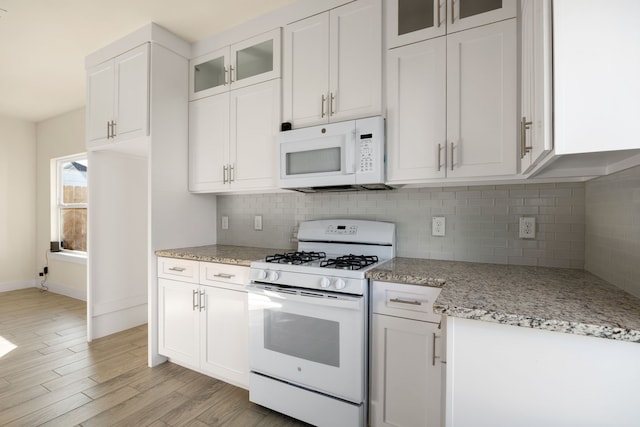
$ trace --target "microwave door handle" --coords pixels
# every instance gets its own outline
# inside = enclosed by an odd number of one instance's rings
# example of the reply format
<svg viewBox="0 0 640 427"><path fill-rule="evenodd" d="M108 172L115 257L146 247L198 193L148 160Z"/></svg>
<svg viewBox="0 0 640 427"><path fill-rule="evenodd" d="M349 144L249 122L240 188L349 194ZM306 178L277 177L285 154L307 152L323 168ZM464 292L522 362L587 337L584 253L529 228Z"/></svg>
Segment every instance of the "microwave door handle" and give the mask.
<svg viewBox="0 0 640 427"><path fill-rule="evenodd" d="M357 147L356 142L356 131L354 130L350 133L350 137L346 144L345 168L347 174L355 174L355 169L356 147Z"/></svg>

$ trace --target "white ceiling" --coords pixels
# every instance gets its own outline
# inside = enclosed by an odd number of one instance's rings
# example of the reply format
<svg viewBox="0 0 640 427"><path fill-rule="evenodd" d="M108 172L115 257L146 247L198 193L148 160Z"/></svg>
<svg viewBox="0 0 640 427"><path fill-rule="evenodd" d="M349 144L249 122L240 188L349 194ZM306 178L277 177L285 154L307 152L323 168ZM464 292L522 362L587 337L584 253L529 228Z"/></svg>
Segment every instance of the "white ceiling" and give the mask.
<svg viewBox="0 0 640 427"><path fill-rule="evenodd" d="M24 119L37 122L83 106L85 102L85 80L84 57L91 53L137 29L150 22L155 22L190 42L204 39L216 33L290 3L295 0L0 0L0 40L0 115Z"/></svg>

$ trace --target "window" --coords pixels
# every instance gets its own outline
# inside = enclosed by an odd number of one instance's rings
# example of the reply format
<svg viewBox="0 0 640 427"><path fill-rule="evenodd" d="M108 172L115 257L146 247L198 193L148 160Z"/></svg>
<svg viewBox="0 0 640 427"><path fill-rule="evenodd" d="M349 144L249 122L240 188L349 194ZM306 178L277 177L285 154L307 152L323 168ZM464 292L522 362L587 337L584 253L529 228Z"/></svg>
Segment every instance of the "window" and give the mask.
<svg viewBox="0 0 640 427"><path fill-rule="evenodd" d="M87 159L86 154L55 159L56 183L56 209L54 222L57 226L53 234L62 245L64 250L87 252L87 204L88 200L87 187Z"/></svg>

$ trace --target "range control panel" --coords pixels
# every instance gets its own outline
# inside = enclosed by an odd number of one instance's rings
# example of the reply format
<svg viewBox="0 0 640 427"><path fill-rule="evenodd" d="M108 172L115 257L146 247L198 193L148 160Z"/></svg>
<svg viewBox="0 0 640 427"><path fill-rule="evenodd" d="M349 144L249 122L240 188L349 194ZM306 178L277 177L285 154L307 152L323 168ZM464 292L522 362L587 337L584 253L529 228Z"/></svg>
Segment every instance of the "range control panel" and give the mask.
<svg viewBox="0 0 640 427"><path fill-rule="evenodd" d="M354 224L350 225L338 225L330 224L326 230L326 234L336 235L353 235L357 234L358 226Z"/></svg>

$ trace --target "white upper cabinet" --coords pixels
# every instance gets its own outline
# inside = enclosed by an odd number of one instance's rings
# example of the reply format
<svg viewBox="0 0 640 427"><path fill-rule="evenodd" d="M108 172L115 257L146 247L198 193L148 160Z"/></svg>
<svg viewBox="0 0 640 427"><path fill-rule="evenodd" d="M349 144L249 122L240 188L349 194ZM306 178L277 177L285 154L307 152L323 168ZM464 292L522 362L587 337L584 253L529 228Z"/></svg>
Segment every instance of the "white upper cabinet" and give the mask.
<svg viewBox="0 0 640 427"><path fill-rule="evenodd" d="M526 173L532 168L553 149L552 122L552 79L551 40L551 0L521 0L521 101L520 138L520 154L521 172Z"/></svg>
<svg viewBox="0 0 640 427"><path fill-rule="evenodd" d="M517 26L515 18L457 33L447 36L447 169L447 177L472 177L517 174Z"/></svg>
<svg viewBox="0 0 640 427"><path fill-rule="evenodd" d="M292 123L294 127L299 127L381 114L381 87L382 47L381 0L360 0L296 22L286 26L284 37L284 56L283 87L284 120Z"/></svg>
<svg viewBox="0 0 640 427"><path fill-rule="evenodd" d="M387 48L392 48L451 33L516 17L516 0L387 0L385 4Z"/></svg>
<svg viewBox="0 0 640 427"><path fill-rule="evenodd" d="M279 28L196 58L190 61L190 99L193 100L280 77L281 51L280 30Z"/></svg>
<svg viewBox="0 0 640 427"><path fill-rule="evenodd" d="M91 149L106 144L149 135L149 45L146 43L112 59L88 69L87 74L87 148Z"/></svg>
<svg viewBox="0 0 640 427"><path fill-rule="evenodd" d="M635 149L640 148L640 139L637 135L636 124L640 115L640 27L640 2L633 0L618 0L604 3L593 0L559 0L553 2L554 110L554 142L556 155Z"/></svg>
<svg viewBox="0 0 640 427"><path fill-rule="evenodd" d="M189 189L193 192L224 192L242 190L262 190L275 188L276 170L277 163L275 142L279 127L281 114L280 105L280 78L190 102L189 117Z"/></svg>
<svg viewBox="0 0 640 427"><path fill-rule="evenodd" d="M447 137L446 130L446 39L441 37L390 50L387 55L387 179L389 183L419 181L426 178L445 178L445 162Z"/></svg>
<svg viewBox="0 0 640 427"><path fill-rule="evenodd" d="M512 19L389 50L387 54L387 179L390 184L418 183L440 178L459 178L515 175L517 171L517 100L516 19Z"/></svg>

